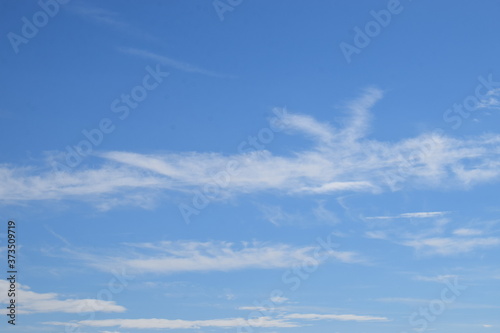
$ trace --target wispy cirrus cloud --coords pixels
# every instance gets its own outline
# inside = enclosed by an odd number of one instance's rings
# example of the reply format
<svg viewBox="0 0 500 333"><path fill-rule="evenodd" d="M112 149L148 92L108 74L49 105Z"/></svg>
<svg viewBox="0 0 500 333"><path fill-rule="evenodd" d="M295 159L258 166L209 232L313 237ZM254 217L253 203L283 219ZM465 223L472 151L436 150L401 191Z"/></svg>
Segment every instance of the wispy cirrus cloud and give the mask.
<svg viewBox="0 0 500 333"><path fill-rule="evenodd" d="M310 212L304 212L304 209L300 212L296 211L291 212L284 209L283 207L275 205L258 205L260 211L262 212L264 219L277 226L290 225L300 226L323 225L333 225L339 223L340 220L333 210L331 210L326 207L324 201L319 201L316 206L311 208Z"/></svg>
<svg viewBox="0 0 500 333"><path fill-rule="evenodd" d="M115 319L93 320L86 320L74 322L43 322L47 325L64 326L70 325L82 327L114 327L128 329L188 329L213 328L230 328L250 326L255 327L279 327L286 328L297 327L298 325L284 319L275 319L268 317L259 317L252 320L247 320L243 318L227 318L221 319L199 320L164 319L151 318L145 319Z"/></svg>
<svg viewBox="0 0 500 333"><path fill-rule="evenodd" d="M491 89L487 92L485 98L481 99L479 103L476 107L478 109L500 109L500 88L495 88L497 89Z"/></svg>
<svg viewBox="0 0 500 333"><path fill-rule="evenodd" d="M386 317L368 316L364 315L342 314L300 314L296 314L289 314L284 316L285 318L292 319L318 320L326 320L349 321L359 321L361 322L368 321L370 322L379 321L385 322L390 320Z"/></svg>
<svg viewBox="0 0 500 333"><path fill-rule="evenodd" d="M362 192L375 193L398 190L407 187L416 187L420 189L466 189L477 184L498 181L500 177L500 158L498 152L500 134L491 134L463 139L452 138L443 134L428 133L394 142L379 141L367 137L369 132L370 107L382 96L382 91L370 88L347 107L352 118L345 121L345 127L334 126L317 120L307 115L292 113L282 110L279 121L284 133L303 135L311 141L311 147L285 155L277 155L267 150L240 152L230 155L206 152L162 153L147 154L134 152L114 151L98 153L93 159L93 166L60 172L6 164L0 166L0 176L3 186L0 190L0 201L8 204L30 200L57 200L68 199L89 201L98 204L103 210L122 204L136 204L150 208L164 193L176 193L181 195L203 187L230 163L238 166L225 185L220 187L220 198L242 194L271 191L289 195L318 195ZM445 214L445 212L417 212L401 214L398 218L427 218ZM404 171L400 168L406 160ZM408 165L411 156L412 163Z"/></svg>
<svg viewBox="0 0 500 333"><path fill-rule="evenodd" d="M459 236L478 236L483 234L484 232L483 230L467 228L461 228L453 231L453 234Z"/></svg>
<svg viewBox="0 0 500 333"><path fill-rule="evenodd" d="M426 238L410 240L402 242L402 245L408 246L414 248L419 253L425 255L439 255L444 256L455 255L472 252L479 249L487 249L500 245L500 238L494 237L477 237L473 238L453 237L432 237L430 238Z"/></svg>
<svg viewBox="0 0 500 333"><path fill-rule="evenodd" d="M486 234L494 234L497 232L492 227L494 223L475 221L474 224L475 228L468 228L471 222L461 223L450 217L443 217L451 212L418 212L416 213L406 213L393 216L379 216L365 218L371 221L370 226L378 229L366 231L363 235L368 238L382 240L408 247L413 248L416 254L420 256L454 256L473 253L479 250L488 250L500 246L500 238L491 236L487 237ZM397 220L405 218L416 219L407 223L398 223ZM460 224L465 226L460 228Z"/></svg>
<svg viewBox="0 0 500 333"><path fill-rule="evenodd" d="M72 12L77 14L83 17L91 19L97 22L101 23L118 28L128 28L129 24L121 18L121 14L117 12L107 9L86 3L74 3L67 8Z"/></svg>
<svg viewBox="0 0 500 333"><path fill-rule="evenodd" d="M266 244L257 242L236 244L227 242L167 241L156 243L128 244L128 248L122 249L122 256L106 255L103 249L100 255L70 251L75 257L100 270L107 271L125 270L131 274L145 274L149 273L172 274L185 272L232 271L247 269L268 269L287 268L313 258L313 254L316 247L310 246L300 247L283 244ZM331 260L346 263L363 263L363 257L355 252L326 249L325 253Z"/></svg>
<svg viewBox="0 0 500 333"><path fill-rule="evenodd" d="M452 274L448 275L428 276L426 276L418 275L413 278L418 281L432 282L436 282L441 283L451 279L456 279L459 277L456 275L450 275Z"/></svg>
<svg viewBox="0 0 500 333"><path fill-rule="evenodd" d="M84 327L113 327L131 329L184 329L217 328L255 327L253 328L288 328L305 326L304 321L332 320L341 321L374 322L386 322L390 320L386 317L346 314L313 314L291 313L293 314L279 315L275 318L268 316L264 316L250 319L238 318L213 319L205 320L159 319L158 318L142 319L115 319L93 320L87 320L71 322L46 322L43 324L56 326L69 325Z"/></svg>
<svg viewBox="0 0 500 333"><path fill-rule="evenodd" d="M141 201L137 196L137 190L152 190L165 189L169 187L166 180L147 172L126 167L104 165L98 169L75 170L71 172L45 172L33 167L16 167L4 164L0 166L0 179L3 185L0 189L0 200L6 204L34 200L58 200L69 198L86 201L94 201L91 197L108 195L113 196L119 192L127 192L127 190L134 189L133 193L127 193L125 196L121 196L121 200L127 200L135 197ZM109 198L111 202L106 202L112 205L113 198Z"/></svg>
<svg viewBox="0 0 500 333"><path fill-rule="evenodd" d="M405 218L409 219L414 218L432 218L442 216L448 213L449 212L414 212L412 213L403 213L398 215L392 216L382 216L366 217L366 219L394 219Z"/></svg>

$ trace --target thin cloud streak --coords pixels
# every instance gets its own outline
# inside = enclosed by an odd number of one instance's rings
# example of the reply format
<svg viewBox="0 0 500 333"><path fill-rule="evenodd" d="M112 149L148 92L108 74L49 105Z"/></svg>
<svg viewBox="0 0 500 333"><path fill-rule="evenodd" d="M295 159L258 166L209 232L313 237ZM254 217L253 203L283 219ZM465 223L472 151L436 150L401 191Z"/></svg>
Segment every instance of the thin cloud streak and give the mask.
<svg viewBox="0 0 500 333"><path fill-rule="evenodd" d="M415 212L411 213L405 213L394 216L384 216L366 217L366 219L392 219L407 218L411 219L412 218L430 218L442 216L448 213L449 212Z"/></svg>
<svg viewBox="0 0 500 333"><path fill-rule="evenodd" d="M448 280L453 279L457 279L458 277L457 275L453 275L449 274L451 275L442 275L434 276L430 277L424 276L419 275L414 277L415 280L420 281L431 282L442 283Z"/></svg>
<svg viewBox="0 0 500 333"><path fill-rule="evenodd" d="M285 318L294 319L317 320L326 320L349 321L358 321L363 322L367 321L369 322L380 321L385 322L390 320L385 317L368 316L364 316L348 314L340 314L342 315L334 314L290 314L284 316Z"/></svg>
<svg viewBox="0 0 500 333"><path fill-rule="evenodd" d="M130 24L130 20L123 18L121 14L107 9L86 3L73 4L68 5L68 10L85 19L91 20L95 23L107 26L115 30L128 35L129 36L142 41L146 40L161 45L163 42L158 38Z"/></svg>
<svg viewBox="0 0 500 333"><path fill-rule="evenodd" d="M419 253L426 255L439 255L443 256L456 255L471 252L476 250L494 247L500 245L500 238L491 237L473 238L465 239L462 237L431 237L433 238L416 239L403 242L402 245L408 246L414 248Z"/></svg>
<svg viewBox="0 0 500 333"><path fill-rule="evenodd" d="M146 319L116 319L94 320L84 320L70 323L60 322L43 322L47 325L62 326L71 325L77 327L113 327L131 329L199 329L205 327L234 328L241 327L268 328L273 327L288 328L304 326L306 324L291 321L288 319L307 320L311 320L315 321L322 320L350 321L365 322L386 322L390 320L385 317L345 314L301 314L297 313L279 316L279 318L274 318L266 316L249 319L239 318L233 318L202 320L160 319L156 318Z"/></svg>
<svg viewBox="0 0 500 333"><path fill-rule="evenodd" d="M203 320L159 319L155 318L147 319L118 319L96 320L85 320L71 323L61 322L43 322L47 325L63 326L67 325L93 327L114 327L130 329L198 329L206 327L231 328L251 326L254 327L280 327L285 328L298 327L298 325L283 319L275 319L268 317L259 317L252 320L247 320L243 318L233 318L221 319Z"/></svg>
<svg viewBox="0 0 500 333"><path fill-rule="evenodd" d="M134 48L120 48L119 50L124 53L127 54L141 57L154 60L155 61L184 72L191 73L201 74L203 75L221 78L234 78L228 75L218 73L204 69L188 63L175 60L169 57L148 51Z"/></svg>

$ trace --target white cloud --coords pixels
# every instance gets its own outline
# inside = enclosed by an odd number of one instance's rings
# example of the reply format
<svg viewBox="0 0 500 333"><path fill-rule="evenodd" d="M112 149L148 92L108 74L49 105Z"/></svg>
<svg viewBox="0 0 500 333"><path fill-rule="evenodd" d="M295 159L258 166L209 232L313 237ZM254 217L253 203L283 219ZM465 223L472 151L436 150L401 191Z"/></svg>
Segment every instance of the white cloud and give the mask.
<svg viewBox="0 0 500 333"><path fill-rule="evenodd" d="M488 91L485 98L481 99L479 104L475 107L478 109L500 109L500 88L495 88L497 89L492 89Z"/></svg>
<svg viewBox="0 0 500 333"><path fill-rule="evenodd" d="M177 319L173 320L167 319L118 319L96 320L85 320L72 323L73 325L77 326L100 327L114 327L130 329L197 329L207 327L230 328L249 326L256 327L280 327L284 328L297 327L298 325L283 319L275 319L268 317L260 317L249 320L242 318L215 319L207 320L183 320ZM46 322L43 324L64 326L71 323L59 322Z"/></svg>
<svg viewBox="0 0 500 333"><path fill-rule="evenodd" d="M249 326L255 328L272 328L274 327L285 328L304 326L300 323L290 321L290 319L307 320L326 320L372 322L385 322L390 320L385 317L381 317L361 315L343 314L338 315L332 314L296 314L281 315L280 318L274 318L267 316L260 317L247 320L243 318L233 318L202 320L160 319L155 318L147 319L117 319L95 320L86 320L73 322L69 323L52 321L43 323L49 325L62 326L68 325L88 327L115 327L129 329L198 329L206 327L231 328L244 327ZM239 309L259 310L259 307L243 307Z"/></svg>
<svg viewBox="0 0 500 333"><path fill-rule="evenodd" d="M86 253L76 255L93 267L106 271L126 270L128 272L138 274L155 273L170 274L184 272L222 271L230 271L246 269L266 269L287 268L314 257L313 253L316 248L312 246L302 247L296 247L284 244L269 245L255 242L237 245L227 242L166 241L158 243L128 244L134 251L123 251L123 256L108 256L102 255L96 256ZM332 259L346 263L358 263L364 261L357 253L344 251L336 251L326 248L325 253Z"/></svg>
<svg viewBox="0 0 500 333"><path fill-rule="evenodd" d="M413 248L420 253L428 255L441 255L445 256L466 253L479 249L494 247L500 244L500 238L491 237L475 238L469 238L437 237L432 238L416 239L403 242L402 244Z"/></svg>
<svg viewBox="0 0 500 333"><path fill-rule="evenodd" d="M442 216L448 213L449 212L414 212L410 213L405 213L394 216L382 216L366 217L366 219L388 219L409 218L430 218Z"/></svg>
<svg viewBox="0 0 500 333"><path fill-rule="evenodd" d="M299 192L319 194L323 194L327 193L345 191L367 192L371 192L378 191L377 187L371 183L366 181L350 181L346 182L334 182L326 183L320 186L316 187L304 187L298 190Z"/></svg>
<svg viewBox="0 0 500 333"><path fill-rule="evenodd" d="M382 95L381 91L369 88L356 100L347 105L352 117L344 122L344 127L323 123L311 117L282 111L279 121L286 133L299 133L313 140L312 147L285 155L276 155L266 150L236 153L231 155L206 152L141 154L132 152L105 152L91 158L94 166L90 169L84 166L64 172L46 171L32 167L20 167L12 165L0 165L0 180L3 185L0 191L0 202L9 203L30 200L53 200L70 199L92 201L105 210L120 204L136 204L150 208L163 193L186 193L196 189L201 191L207 183L214 184L213 175L226 170L229 162L237 166L225 184L219 187L220 194L217 198L224 198L233 195L266 191L276 191L289 195L318 195L336 192L367 192L393 191L406 187L431 188L457 188L465 189L478 183L495 182L500 179L500 158L497 152L500 141L500 134L491 134L463 139L454 138L438 133L427 133L395 142L386 142L367 138L370 118L370 109ZM435 217L446 212L418 212L402 214L398 218L418 218ZM130 51L148 56L145 51ZM60 156L54 153L51 158L57 160Z"/></svg>
<svg viewBox="0 0 500 333"><path fill-rule="evenodd" d="M347 142L349 147L355 148L360 140L367 136L369 130L371 114L370 115L370 110L383 96L383 92L376 88L367 88L360 97L352 101L347 104L347 110L351 116L347 120L344 128L340 131L336 141L341 142Z"/></svg>
<svg viewBox="0 0 500 333"><path fill-rule="evenodd" d="M497 247L500 243L500 237L480 237L487 232L479 229L463 228L457 228L457 222L452 223L451 218L440 217L448 212L421 212L417 213L408 213L392 216L378 216L367 218L372 221L370 225L378 228L380 230L371 230L364 233L365 237L373 239L381 239L401 245L413 248L417 255L433 255L448 256L459 255L473 252L479 250L485 250ZM409 215L420 220L407 223L390 222ZM487 224L475 222L476 227L480 224L485 226L485 231L492 227ZM450 226L455 228L450 230Z"/></svg>
<svg viewBox="0 0 500 333"><path fill-rule="evenodd" d="M434 217L441 216L447 213L448 212L418 212L414 213L405 213L400 215L400 217L405 218L429 218Z"/></svg>
<svg viewBox="0 0 500 333"><path fill-rule="evenodd" d="M319 122L315 119L310 116L306 115L298 114L294 114L288 113L283 121L286 125L285 130L291 132L296 132L304 134L309 137L313 139L314 141L318 141L328 145L331 144L334 138L334 134L335 130L328 124L324 124Z"/></svg>
<svg viewBox="0 0 500 333"><path fill-rule="evenodd" d="M453 231L453 234L459 236L478 236L483 234L483 230L465 228L461 228Z"/></svg>
<svg viewBox="0 0 500 333"><path fill-rule="evenodd" d="M326 207L324 201L319 201L316 205L309 210L304 208L299 210L295 209L294 211L286 211L283 207L275 205L257 204L258 208L262 212L264 219L277 226L288 225L298 225L302 226L321 225L327 224L328 225L333 225L338 223L341 221L334 212Z"/></svg>
<svg viewBox="0 0 500 333"><path fill-rule="evenodd" d="M324 201L320 201L317 206L313 211L313 215L315 216L316 220L322 221L326 223L333 224L339 223L341 221L340 220L336 214L332 211L326 208L325 205Z"/></svg>
<svg viewBox="0 0 500 333"><path fill-rule="evenodd" d="M68 7L70 11L79 15L86 18L89 18L96 22L105 24L122 30L130 27L131 26L121 18L119 13L100 7L92 6L88 4L83 5L81 4L77 5L73 5Z"/></svg>
<svg viewBox="0 0 500 333"><path fill-rule="evenodd" d="M282 207L278 206L262 205L261 204L260 209L264 216L264 219L268 221L277 226L284 224L299 224L305 218L299 214L293 214L285 212Z"/></svg>
<svg viewBox="0 0 500 333"><path fill-rule="evenodd" d="M365 232L365 237L373 239L384 239L382 240L388 239L388 238L387 234L383 231L369 231Z"/></svg>
<svg viewBox="0 0 500 333"><path fill-rule="evenodd" d="M55 293L37 293L29 290L29 287L19 284L17 284L18 294L18 298L23 301L20 304L19 313L49 313L54 312L75 313L98 312L124 312L126 309L122 306L116 305L115 301L107 301L95 299L63 299L62 296ZM9 282L5 280L0 280L0 303L6 304L10 301L7 295L7 291L9 288Z"/></svg>
<svg viewBox="0 0 500 333"><path fill-rule="evenodd" d="M260 306L242 306L237 308L238 310L257 311L263 313L263 314L267 312L276 311L276 308L273 309L271 306L271 308Z"/></svg>
<svg viewBox="0 0 500 333"><path fill-rule="evenodd" d="M459 277L456 275L441 275L429 277L425 276L421 276L419 275L414 278L414 279L419 281L432 282L437 282L441 283L448 280L452 279L456 279Z"/></svg>
<svg viewBox="0 0 500 333"><path fill-rule="evenodd" d="M389 321L389 319L385 317L381 317L361 315L343 314L339 315L333 314L291 314L283 316L286 318L293 319L319 320L327 320L350 321Z"/></svg>
<svg viewBox="0 0 500 333"><path fill-rule="evenodd" d="M275 296L269 299L274 303L283 303L289 300L287 299L289 298L279 296Z"/></svg>
<svg viewBox="0 0 500 333"><path fill-rule="evenodd" d="M104 195L115 195L121 192L126 192L130 189L141 189L156 190L168 187L166 181L158 177L139 170L135 170L125 167L118 167L104 166L98 170L76 170L70 173L66 172L49 172L45 174L33 168L11 168L5 165L0 165L0 179L3 185L0 189L0 199L7 203L12 202L31 200L44 200L70 198L90 200L94 197ZM133 191L130 196L136 196Z"/></svg>

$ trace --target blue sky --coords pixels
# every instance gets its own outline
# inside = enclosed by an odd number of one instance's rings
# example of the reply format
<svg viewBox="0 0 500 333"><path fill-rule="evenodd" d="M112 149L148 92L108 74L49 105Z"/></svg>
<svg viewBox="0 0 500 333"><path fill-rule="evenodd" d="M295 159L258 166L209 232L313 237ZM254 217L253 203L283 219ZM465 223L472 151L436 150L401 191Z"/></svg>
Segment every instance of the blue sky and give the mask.
<svg viewBox="0 0 500 333"><path fill-rule="evenodd" d="M15 328L2 315L1 331L108 333L159 332L336 332L340 333L417 332L491 332L499 329L500 229L498 189L500 178L500 94L498 2L494 1L265 1L261 0L169 1L4 1L0 5L1 52L0 159L1 265L6 275L7 220L17 221L17 316ZM0 280L0 303L5 314L9 284L6 279Z"/></svg>

